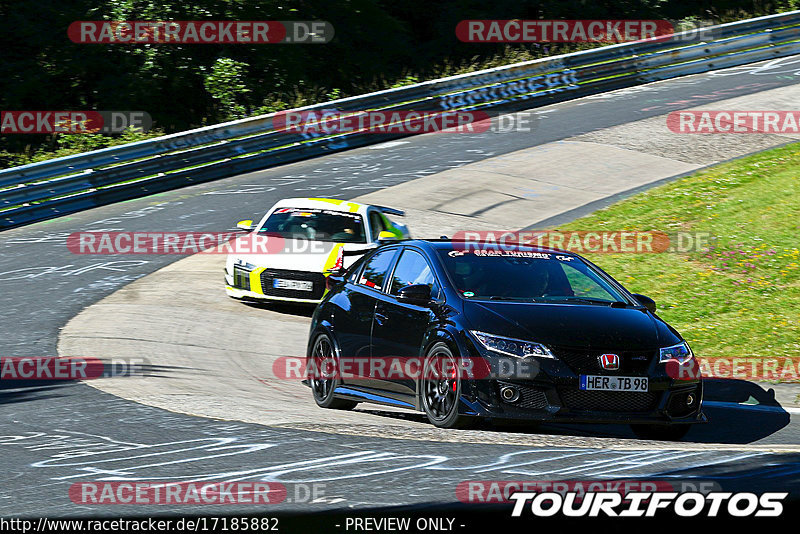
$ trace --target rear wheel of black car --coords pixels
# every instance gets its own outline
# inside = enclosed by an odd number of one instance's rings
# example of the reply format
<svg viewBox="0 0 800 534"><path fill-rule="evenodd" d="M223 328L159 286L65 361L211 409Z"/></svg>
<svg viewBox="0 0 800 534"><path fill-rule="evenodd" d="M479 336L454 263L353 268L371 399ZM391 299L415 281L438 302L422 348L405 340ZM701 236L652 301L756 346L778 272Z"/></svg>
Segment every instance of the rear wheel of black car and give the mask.
<svg viewBox="0 0 800 534"><path fill-rule="evenodd" d="M682 439L689 430L690 425L685 424L679 425L631 425L633 432L641 439L665 441L678 441Z"/></svg>
<svg viewBox="0 0 800 534"><path fill-rule="evenodd" d="M458 403L461 391L461 384L455 355L445 343L439 342L432 347L426 356L423 368L423 376L420 383L423 410L431 423L438 427L445 428L466 428L474 424L474 419L458 414Z"/></svg>
<svg viewBox="0 0 800 534"><path fill-rule="evenodd" d="M357 402L335 398L334 391L338 383L338 364L332 341L327 334L320 334L315 341L308 367L309 381L316 404L321 407L325 408L345 410L351 410L358 404Z"/></svg>

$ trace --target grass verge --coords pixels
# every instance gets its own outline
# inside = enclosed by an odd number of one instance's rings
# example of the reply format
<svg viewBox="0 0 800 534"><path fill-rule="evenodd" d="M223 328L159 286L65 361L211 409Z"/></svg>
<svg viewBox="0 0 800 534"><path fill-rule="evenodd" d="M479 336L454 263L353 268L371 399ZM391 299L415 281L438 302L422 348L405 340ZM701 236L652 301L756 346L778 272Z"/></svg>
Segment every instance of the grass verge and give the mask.
<svg viewBox="0 0 800 534"><path fill-rule="evenodd" d="M606 270L632 291L648 295L657 301L659 315L680 331L699 357L800 357L800 252L798 248L800 233L800 142L722 164L622 201L564 226L560 230L654 230L671 234L682 231L711 233L710 245L703 250L688 253L632 254L586 254L588 258Z"/></svg>

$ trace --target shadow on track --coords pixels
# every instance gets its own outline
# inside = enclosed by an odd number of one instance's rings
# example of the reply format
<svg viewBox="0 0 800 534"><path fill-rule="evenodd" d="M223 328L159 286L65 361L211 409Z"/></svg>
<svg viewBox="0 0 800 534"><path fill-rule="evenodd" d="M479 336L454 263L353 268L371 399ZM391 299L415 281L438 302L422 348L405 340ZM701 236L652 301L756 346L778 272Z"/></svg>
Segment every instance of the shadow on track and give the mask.
<svg viewBox="0 0 800 534"><path fill-rule="evenodd" d="M241 300L242 303L252 308L261 309L283 314L307 317L311 317L316 306L297 303L267 302Z"/></svg>
<svg viewBox="0 0 800 534"><path fill-rule="evenodd" d="M57 394L61 389L69 385L74 385L74 382L70 383L63 383L56 385L47 385L42 381L31 381L25 384L17 384L13 386L0 380L0 405L8 405L25 402L66 397L66 395ZM52 382L46 384L52 384Z"/></svg>
<svg viewBox="0 0 800 534"><path fill-rule="evenodd" d="M770 436L788 425L791 418L776 399L773 390L766 390L754 382L726 379L726 380L705 380L704 405L703 411L709 419L707 423L694 425L681 441L699 443L742 444L754 443ZM475 430L524 434L567 435L576 436L639 439L627 425L613 424L574 424L497 421L480 421ZM367 404L359 406L358 411L391 419L426 422L426 417L420 412L398 412L367 408ZM790 443L800 443L800 434L791 436Z"/></svg>
<svg viewBox="0 0 800 534"><path fill-rule="evenodd" d="M37 400L47 397L40 395L32 396L30 395L48 391L56 391L62 388L86 382L111 378L139 378L143 377L176 378L171 374L178 372L194 371L201 375L204 371L196 368L143 364L129 365L114 361L110 362L106 361L96 360L88 364L86 376L90 377L82 380L71 378L5 378L0 379L0 404L7 404L29 400ZM46 357L42 358L31 358L32 360L43 359L60 359L58 358ZM95 361L103 364L101 369ZM49 397L58 397L61 395L49 395Z"/></svg>

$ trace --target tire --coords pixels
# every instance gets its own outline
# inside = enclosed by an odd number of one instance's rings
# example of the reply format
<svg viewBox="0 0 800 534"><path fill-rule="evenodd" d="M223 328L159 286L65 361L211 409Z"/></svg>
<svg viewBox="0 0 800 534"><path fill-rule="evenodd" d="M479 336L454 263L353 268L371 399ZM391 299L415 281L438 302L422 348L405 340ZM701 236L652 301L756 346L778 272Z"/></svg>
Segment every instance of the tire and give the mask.
<svg viewBox="0 0 800 534"><path fill-rule="evenodd" d="M633 432L641 439L664 441L680 441L686 435L690 428L689 424L681 424L679 425L631 425Z"/></svg>
<svg viewBox="0 0 800 534"><path fill-rule="evenodd" d="M423 409L430 422L439 428L468 428L474 425L476 419L458 414L458 402L461 392L461 381L459 376L452 376L444 377L441 371L443 361L450 361L455 367L456 357L447 345L441 341L432 346L425 358L423 368L423 377L419 383L419 388ZM450 367L455 375L458 374L454 367ZM441 379L434 378L442 375Z"/></svg>
<svg viewBox="0 0 800 534"><path fill-rule="evenodd" d="M343 410L351 410L358 404L357 402L335 398L334 392L340 381L336 375L337 361L333 342L327 334L320 334L315 340L310 358L314 360L314 368L319 375L321 370L331 378L317 377L308 377L314 399L317 405L323 408Z"/></svg>

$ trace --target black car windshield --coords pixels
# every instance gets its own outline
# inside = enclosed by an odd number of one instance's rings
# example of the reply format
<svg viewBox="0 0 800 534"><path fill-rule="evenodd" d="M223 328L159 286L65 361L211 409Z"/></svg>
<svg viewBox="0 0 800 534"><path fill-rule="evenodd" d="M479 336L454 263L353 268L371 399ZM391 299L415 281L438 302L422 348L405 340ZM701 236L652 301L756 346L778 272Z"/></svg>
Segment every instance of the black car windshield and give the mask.
<svg viewBox="0 0 800 534"><path fill-rule="evenodd" d="M509 300L587 304L628 303L627 299L590 266L574 256L520 250L498 251L480 250L468 251L449 248L439 250L445 267L456 288L465 298L476 299Z"/></svg>
<svg viewBox="0 0 800 534"><path fill-rule="evenodd" d="M274 234L285 238L350 243L366 243L363 218L358 214L324 209L292 208L286 207L275 210L268 218L258 232L262 234Z"/></svg>

